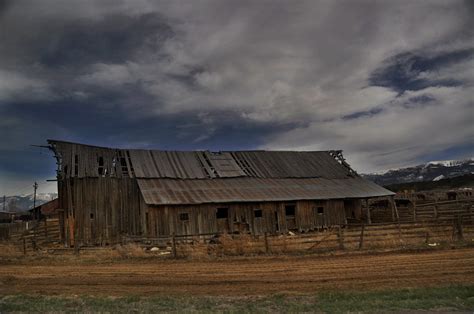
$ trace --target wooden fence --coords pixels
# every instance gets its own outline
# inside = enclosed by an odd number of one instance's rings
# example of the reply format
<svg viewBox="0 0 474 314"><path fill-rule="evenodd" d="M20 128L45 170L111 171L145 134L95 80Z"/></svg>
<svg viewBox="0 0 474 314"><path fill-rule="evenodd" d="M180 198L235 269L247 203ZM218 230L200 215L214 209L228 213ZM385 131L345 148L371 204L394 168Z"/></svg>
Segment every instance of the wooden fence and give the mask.
<svg viewBox="0 0 474 314"><path fill-rule="evenodd" d="M20 221L22 222L6 223L1 223L0 226L0 240L8 240L12 234L19 233L23 232L27 230L30 223L32 222L26 222Z"/></svg>
<svg viewBox="0 0 474 314"><path fill-rule="evenodd" d="M428 247L434 247L462 241L466 243L474 243L474 224L465 216L459 215L456 219L448 220L424 222L390 223L347 225L330 228L318 232L302 233L291 233L279 235L271 235L267 234L260 236L244 234L203 234L195 235L148 238L132 237L122 237L122 244L134 243L149 249L155 247L162 251L169 251L173 257L180 257L197 255L243 255L266 254L277 254L313 252L318 253L345 250L386 250Z"/></svg>

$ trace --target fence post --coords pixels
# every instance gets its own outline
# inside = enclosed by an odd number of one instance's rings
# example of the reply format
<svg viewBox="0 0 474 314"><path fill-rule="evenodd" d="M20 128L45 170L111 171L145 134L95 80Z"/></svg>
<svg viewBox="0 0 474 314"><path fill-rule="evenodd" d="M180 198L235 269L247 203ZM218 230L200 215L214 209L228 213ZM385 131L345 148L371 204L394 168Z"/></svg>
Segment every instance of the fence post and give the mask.
<svg viewBox="0 0 474 314"><path fill-rule="evenodd" d="M360 237L359 248L360 249L362 249L363 245L364 235L365 224L362 224Z"/></svg>
<svg viewBox="0 0 474 314"><path fill-rule="evenodd" d="M438 215L438 210L437 199L435 199L434 212L434 217L437 221Z"/></svg>
<svg viewBox="0 0 474 314"><path fill-rule="evenodd" d="M173 257L176 258L177 258L176 242L176 239L174 231L172 234L172 249Z"/></svg>
<svg viewBox="0 0 474 314"><path fill-rule="evenodd" d="M338 236L339 248L342 250L344 250L344 244L343 231L341 227L342 226L339 226L338 231Z"/></svg>
<svg viewBox="0 0 474 314"><path fill-rule="evenodd" d="M397 227L398 225L399 240L400 244L402 241L402 235L400 221L398 221Z"/></svg>
<svg viewBox="0 0 474 314"><path fill-rule="evenodd" d="M460 241L464 241L463 231L462 222L462 217L459 213L458 215L457 220L457 230L458 240Z"/></svg>
<svg viewBox="0 0 474 314"><path fill-rule="evenodd" d="M267 255L269 253L269 249L268 236L266 231L264 234L264 237L265 251Z"/></svg>
<svg viewBox="0 0 474 314"><path fill-rule="evenodd" d="M45 237L47 241L48 239L48 233L47 222L47 218L45 218L44 221L44 225Z"/></svg>
<svg viewBox="0 0 474 314"><path fill-rule="evenodd" d="M24 235L22 238L23 242L22 240L23 244L23 254L26 255L26 241Z"/></svg>
<svg viewBox="0 0 474 314"><path fill-rule="evenodd" d="M78 251L80 250L79 246L79 242L78 231L76 227L74 234L74 251L76 255L79 255L80 252Z"/></svg>

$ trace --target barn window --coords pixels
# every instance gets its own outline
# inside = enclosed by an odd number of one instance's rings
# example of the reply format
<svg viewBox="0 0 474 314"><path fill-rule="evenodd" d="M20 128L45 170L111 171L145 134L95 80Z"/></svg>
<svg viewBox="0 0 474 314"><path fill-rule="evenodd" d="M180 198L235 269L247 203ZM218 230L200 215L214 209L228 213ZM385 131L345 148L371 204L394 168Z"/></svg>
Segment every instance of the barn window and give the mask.
<svg viewBox="0 0 474 314"><path fill-rule="evenodd" d="M228 218L228 208L217 208L216 217L218 219L224 219Z"/></svg>
<svg viewBox="0 0 474 314"><path fill-rule="evenodd" d="M74 160L74 175L77 176L78 176L78 169L79 165L77 164L79 164L78 159L78 155L75 155Z"/></svg>
<svg viewBox="0 0 474 314"><path fill-rule="evenodd" d="M104 171L104 161L102 156L98 157L98 174L101 176L105 174Z"/></svg>
<svg viewBox="0 0 474 314"><path fill-rule="evenodd" d="M295 205L285 205L285 212L286 216L295 216Z"/></svg>
<svg viewBox="0 0 474 314"><path fill-rule="evenodd" d="M316 207L315 210L316 213L320 215L324 214L324 207L323 207L319 206L321 207Z"/></svg>
<svg viewBox="0 0 474 314"><path fill-rule="evenodd" d="M180 220L183 221L188 221L189 219L189 214L187 213L180 213L179 216Z"/></svg>
<svg viewBox="0 0 474 314"><path fill-rule="evenodd" d="M90 219L94 219L94 213L90 213Z"/></svg>
<svg viewBox="0 0 474 314"><path fill-rule="evenodd" d="M254 209L254 217L257 218L261 218L263 215L263 213L261 209Z"/></svg>
<svg viewBox="0 0 474 314"><path fill-rule="evenodd" d="M126 159L123 157L121 157L120 160L121 165L122 169L122 170L124 173L129 171L127 169Z"/></svg>

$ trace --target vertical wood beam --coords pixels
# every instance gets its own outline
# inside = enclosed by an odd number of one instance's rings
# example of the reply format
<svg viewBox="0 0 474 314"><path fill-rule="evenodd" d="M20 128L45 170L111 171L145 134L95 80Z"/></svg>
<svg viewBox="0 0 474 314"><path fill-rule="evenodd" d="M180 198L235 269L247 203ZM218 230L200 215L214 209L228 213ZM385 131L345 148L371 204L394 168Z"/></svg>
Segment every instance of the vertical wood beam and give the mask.
<svg viewBox="0 0 474 314"><path fill-rule="evenodd" d="M372 223L370 209L368 201L368 199L365 199L365 203L367 214L367 223L370 224Z"/></svg>
<svg viewBox="0 0 474 314"><path fill-rule="evenodd" d="M394 221L398 221L399 223L399 215L398 210L396 204L394 200L394 196L390 196L390 201L392 209L392 220Z"/></svg>

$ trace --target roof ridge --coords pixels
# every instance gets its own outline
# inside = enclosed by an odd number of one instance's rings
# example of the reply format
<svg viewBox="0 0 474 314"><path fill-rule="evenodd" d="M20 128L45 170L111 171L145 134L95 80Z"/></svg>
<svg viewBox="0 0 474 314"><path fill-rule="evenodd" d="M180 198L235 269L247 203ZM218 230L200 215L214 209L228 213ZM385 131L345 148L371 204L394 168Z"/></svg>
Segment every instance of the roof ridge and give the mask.
<svg viewBox="0 0 474 314"><path fill-rule="evenodd" d="M48 144L61 143L75 145L79 145L89 147L105 149L116 150L146 151L151 151L174 152L200 152L221 153L244 152L268 152L272 153L277 152L283 152L306 153L327 153L337 151L342 151L340 150L262 150L258 149L238 150L223 150L215 151L207 149L201 150L174 150L151 148L124 148L103 146L87 144L76 142L61 140L47 139Z"/></svg>

